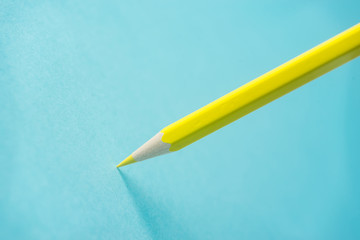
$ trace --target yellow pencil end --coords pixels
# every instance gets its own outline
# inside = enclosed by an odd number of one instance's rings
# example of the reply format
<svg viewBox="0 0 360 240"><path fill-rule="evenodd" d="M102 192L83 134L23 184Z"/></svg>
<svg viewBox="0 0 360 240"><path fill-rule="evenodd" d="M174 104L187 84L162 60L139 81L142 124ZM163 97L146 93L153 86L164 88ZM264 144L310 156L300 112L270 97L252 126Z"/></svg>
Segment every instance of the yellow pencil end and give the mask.
<svg viewBox="0 0 360 240"><path fill-rule="evenodd" d="M136 162L132 156L131 154L130 156L129 156L119 164L116 166L117 168L125 166Z"/></svg>

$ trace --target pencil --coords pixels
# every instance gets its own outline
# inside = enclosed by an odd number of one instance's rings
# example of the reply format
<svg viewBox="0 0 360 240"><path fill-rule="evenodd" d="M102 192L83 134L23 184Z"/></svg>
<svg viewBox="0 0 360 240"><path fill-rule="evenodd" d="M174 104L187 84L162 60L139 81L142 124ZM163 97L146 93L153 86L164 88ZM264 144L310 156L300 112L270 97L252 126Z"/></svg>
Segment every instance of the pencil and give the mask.
<svg viewBox="0 0 360 240"><path fill-rule="evenodd" d="M238 119L305 84L318 77L336 68L360 55L360 23L354 26L274 69L233 91L196 111L173 123L163 129L129 156L116 167L121 167L133 163L139 162L156 156L177 151Z"/></svg>

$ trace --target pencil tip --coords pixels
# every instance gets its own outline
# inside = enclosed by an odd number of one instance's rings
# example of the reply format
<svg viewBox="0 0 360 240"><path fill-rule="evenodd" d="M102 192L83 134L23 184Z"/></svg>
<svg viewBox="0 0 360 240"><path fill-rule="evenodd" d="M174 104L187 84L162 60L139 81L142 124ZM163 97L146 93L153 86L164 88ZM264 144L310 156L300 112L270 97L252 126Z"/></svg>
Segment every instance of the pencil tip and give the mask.
<svg viewBox="0 0 360 240"><path fill-rule="evenodd" d="M116 166L117 168L125 166L136 162L132 156L131 154L130 156L129 156L119 164Z"/></svg>

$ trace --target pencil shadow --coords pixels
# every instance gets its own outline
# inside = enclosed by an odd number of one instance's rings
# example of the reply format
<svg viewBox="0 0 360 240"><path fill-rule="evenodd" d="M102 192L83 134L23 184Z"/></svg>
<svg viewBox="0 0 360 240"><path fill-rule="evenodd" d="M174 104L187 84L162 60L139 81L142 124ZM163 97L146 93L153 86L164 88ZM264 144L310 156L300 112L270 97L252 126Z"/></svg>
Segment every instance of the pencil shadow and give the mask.
<svg viewBox="0 0 360 240"><path fill-rule="evenodd" d="M153 200L145 193L137 183L125 174L118 169L118 171L122 179L135 206L136 210L143 220L145 226L150 234L152 239L192 239L192 238L180 223L175 220L173 216Z"/></svg>

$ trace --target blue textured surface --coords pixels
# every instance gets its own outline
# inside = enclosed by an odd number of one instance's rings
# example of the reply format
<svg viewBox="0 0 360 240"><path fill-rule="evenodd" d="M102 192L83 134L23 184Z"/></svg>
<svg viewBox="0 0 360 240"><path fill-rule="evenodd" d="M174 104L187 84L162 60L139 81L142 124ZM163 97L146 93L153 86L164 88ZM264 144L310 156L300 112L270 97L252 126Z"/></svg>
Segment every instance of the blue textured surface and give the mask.
<svg viewBox="0 0 360 240"><path fill-rule="evenodd" d="M357 23L359 19L360 1L355 1L122 1L99 1L1 1L0 6L0 220L0 239L327 239L360 239L360 155L359 150L360 58L322 77L179 152L116 170L115 165L163 127Z"/></svg>

